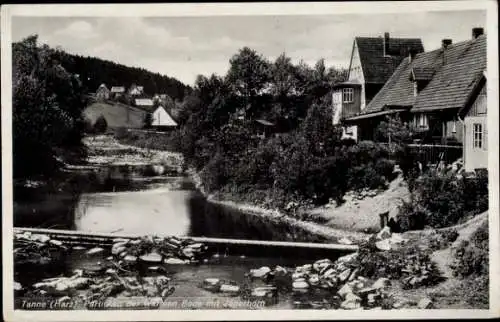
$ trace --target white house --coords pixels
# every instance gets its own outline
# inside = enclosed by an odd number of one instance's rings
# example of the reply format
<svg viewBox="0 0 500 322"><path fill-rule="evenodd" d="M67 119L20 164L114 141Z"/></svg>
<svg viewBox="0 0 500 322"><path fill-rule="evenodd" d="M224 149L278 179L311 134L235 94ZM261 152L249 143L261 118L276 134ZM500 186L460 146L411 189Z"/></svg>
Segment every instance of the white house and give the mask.
<svg viewBox="0 0 500 322"><path fill-rule="evenodd" d="M160 105L153 113L152 122L152 126L155 127L164 127L173 128L177 126L177 124L172 118L163 106Z"/></svg>
<svg viewBox="0 0 500 322"><path fill-rule="evenodd" d="M487 98L486 73L485 73L475 92L471 97L470 103L466 105L464 109L460 111L459 117L463 120L464 125L463 136L463 159L465 171L470 172L476 169L488 169L488 164L487 121Z"/></svg>

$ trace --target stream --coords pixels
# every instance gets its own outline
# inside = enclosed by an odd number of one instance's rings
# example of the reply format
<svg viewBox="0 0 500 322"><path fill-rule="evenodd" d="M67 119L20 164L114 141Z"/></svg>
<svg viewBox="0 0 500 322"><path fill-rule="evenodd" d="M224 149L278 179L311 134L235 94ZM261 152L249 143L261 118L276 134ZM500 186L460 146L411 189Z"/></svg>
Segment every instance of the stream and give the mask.
<svg viewBox="0 0 500 322"><path fill-rule="evenodd" d="M57 193L19 192L14 204L14 224L19 227L39 227L105 233L119 233L140 235L187 236L197 236L265 240L274 240L313 241L314 237L305 232L294 231L275 223L269 223L241 212L208 202L204 196L197 190L192 180L186 175L170 169L168 164L162 163L127 162L127 157L115 158L124 147L112 145L106 149L102 148L95 150L106 157L115 157L112 162L91 162L95 169L77 172L76 190ZM199 265L180 265L171 267L176 289L172 298L213 298L214 294L199 288L205 278L217 278L243 282L246 273L251 269L266 266L272 267L276 266L293 267L307 263L317 259L312 253L302 257L274 253L270 251L258 251L251 254L233 253L224 252ZM56 267L41 272L15 271L16 280L22 284L32 283L43 278L63 274L68 274L75 269L94 265L108 255L104 254L103 258L86 256L77 250ZM284 299L272 306L276 308L291 308L290 300Z"/></svg>

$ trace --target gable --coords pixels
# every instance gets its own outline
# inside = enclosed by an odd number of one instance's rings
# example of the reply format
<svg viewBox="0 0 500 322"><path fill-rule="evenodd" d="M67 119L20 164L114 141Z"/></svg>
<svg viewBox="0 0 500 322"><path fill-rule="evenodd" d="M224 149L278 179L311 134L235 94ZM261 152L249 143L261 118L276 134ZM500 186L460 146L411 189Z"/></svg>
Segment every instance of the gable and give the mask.
<svg viewBox="0 0 500 322"><path fill-rule="evenodd" d="M358 47L356 43L356 40L354 40L350 63L349 70L348 80L355 80L362 84L363 84L365 80L364 79L363 71L361 63L359 56L359 52Z"/></svg>
<svg viewBox="0 0 500 322"><path fill-rule="evenodd" d="M177 124L170 115L165 109L164 107L160 106L154 111L153 116L153 120L152 125L155 126L177 126Z"/></svg>
<svg viewBox="0 0 500 322"><path fill-rule="evenodd" d="M383 84L390 78L394 71L404 58L408 56L410 50L419 54L424 51L423 45L421 39L411 38L390 38L388 46L389 50L389 55L384 55L384 39L381 37L376 38L370 37L356 37L355 40L357 44L359 55L364 77L366 83L379 84Z"/></svg>

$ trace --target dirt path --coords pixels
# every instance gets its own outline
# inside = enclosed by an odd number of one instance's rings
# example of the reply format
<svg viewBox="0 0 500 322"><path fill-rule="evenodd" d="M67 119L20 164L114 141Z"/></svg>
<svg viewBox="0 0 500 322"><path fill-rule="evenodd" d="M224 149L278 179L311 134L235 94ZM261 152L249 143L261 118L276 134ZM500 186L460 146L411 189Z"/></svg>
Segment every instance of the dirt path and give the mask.
<svg viewBox="0 0 500 322"><path fill-rule="evenodd" d="M401 175L391 182L387 190L381 192L373 196L366 196L361 201L354 198L348 194L345 198L345 202L341 206L337 207L331 204L326 206L318 207L309 213L323 218L327 220L327 226L335 228L353 231L363 231L367 230L376 231L380 230L380 219L379 214L389 211L389 218L395 217L403 200L409 200L409 192L406 184Z"/></svg>

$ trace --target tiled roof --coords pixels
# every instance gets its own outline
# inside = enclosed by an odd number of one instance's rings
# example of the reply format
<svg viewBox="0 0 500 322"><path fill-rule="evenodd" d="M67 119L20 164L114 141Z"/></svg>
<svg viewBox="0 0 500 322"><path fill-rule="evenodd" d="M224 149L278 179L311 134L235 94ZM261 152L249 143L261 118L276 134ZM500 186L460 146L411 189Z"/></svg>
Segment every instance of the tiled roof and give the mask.
<svg viewBox="0 0 500 322"><path fill-rule="evenodd" d="M141 98L139 99L135 99L135 104L138 106L153 106L154 104L152 100L153 99L145 98Z"/></svg>
<svg viewBox="0 0 500 322"><path fill-rule="evenodd" d="M482 35L477 38L448 46L444 53L441 48L433 51L417 54L411 62L406 57L387 82L367 106L363 113L371 113L380 111L387 106L403 106L412 107L412 111L420 111L450 108L461 108L466 102L468 97L483 74L486 67L486 36ZM415 97L412 82L409 77L412 70L426 71L419 75L427 74L431 69L435 70L431 80Z"/></svg>
<svg viewBox="0 0 500 322"><path fill-rule="evenodd" d="M384 56L384 38L380 37L376 38L368 37L356 37L355 40L358 50L364 76L366 83L383 84L387 81L397 67L405 57L409 54L410 50L416 53L419 53L424 51L423 45L421 39L403 38L389 38L389 50L388 55Z"/></svg>

